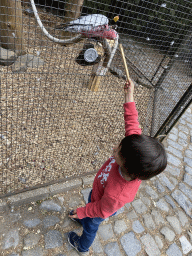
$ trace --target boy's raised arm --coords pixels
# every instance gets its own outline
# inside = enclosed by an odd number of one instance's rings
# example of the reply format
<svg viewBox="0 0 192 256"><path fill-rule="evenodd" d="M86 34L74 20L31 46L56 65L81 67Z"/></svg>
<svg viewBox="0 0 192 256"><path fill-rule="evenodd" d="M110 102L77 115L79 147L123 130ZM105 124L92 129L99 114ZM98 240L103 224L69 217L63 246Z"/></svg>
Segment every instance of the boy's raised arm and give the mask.
<svg viewBox="0 0 192 256"><path fill-rule="evenodd" d="M139 134L139 136L142 132L139 126L138 117L138 112L137 112L135 104L133 95L134 91L134 84L130 78L128 82L127 81L124 88L125 96L124 111L125 129L125 136L128 136L134 134Z"/></svg>

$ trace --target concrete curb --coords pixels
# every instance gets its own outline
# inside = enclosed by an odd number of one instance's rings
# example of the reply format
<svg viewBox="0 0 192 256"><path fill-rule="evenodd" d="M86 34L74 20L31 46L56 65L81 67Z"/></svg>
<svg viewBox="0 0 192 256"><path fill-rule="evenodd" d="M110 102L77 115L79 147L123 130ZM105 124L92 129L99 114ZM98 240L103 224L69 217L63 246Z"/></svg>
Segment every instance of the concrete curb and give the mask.
<svg viewBox="0 0 192 256"><path fill-rule="evenodd" d="M23 204L29 203L33 201L36 201L48 198L50 196L70 190L76 187L80 186L84 187L84 185L92 184L94 179L95 175L91 174L92 175L85 176L64 181L65 182L58 183L44 187L35 189L30 191L23 192L0 200L0 212L5 211L9 208L15 206L19 206Z"/></svg>

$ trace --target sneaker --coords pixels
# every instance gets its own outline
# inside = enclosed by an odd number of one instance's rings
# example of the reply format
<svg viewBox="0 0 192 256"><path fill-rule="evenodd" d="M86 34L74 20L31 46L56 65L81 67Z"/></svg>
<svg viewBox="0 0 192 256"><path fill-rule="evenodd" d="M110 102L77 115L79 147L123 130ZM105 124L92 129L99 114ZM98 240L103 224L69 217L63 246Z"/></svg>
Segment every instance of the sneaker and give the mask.
<svg viewBox="0 0 192 256"><path fill-rule="evenodd" d="M80 220L75 218L71 218L71 220L80 224L81 226L82 224ZM71 210L69 214L69 215L73 215L74 210Z"/></svg>
<svg viewBox="0 0 192 256"><path fill-rule="evenodd" d="M68 241L71 246L78 251L80 255L88 255L89 251L90 250L83 252L85 251L81 251L81 249L79 247L78 242L80 237L74 232L69 232L68 235Z"/></svg>

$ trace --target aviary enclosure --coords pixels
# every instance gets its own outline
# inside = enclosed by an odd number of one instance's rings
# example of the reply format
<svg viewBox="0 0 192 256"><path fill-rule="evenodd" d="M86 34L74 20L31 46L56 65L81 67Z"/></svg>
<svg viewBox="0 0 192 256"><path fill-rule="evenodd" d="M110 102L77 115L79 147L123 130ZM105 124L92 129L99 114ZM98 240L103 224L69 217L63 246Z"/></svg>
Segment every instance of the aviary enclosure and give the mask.
<svg viewBox="0 0 192 256"><path fill-rule="evenodd" d="M111 154L113 145L119 142L124 135L123 107L124 95L123 88L126 77L119 48L119 43L123 45L130 74L135 83L135 100L139 114L139 120L144 134L164 138L181 114L191 102L192 66L192 33L191 29L192 13L192 2L188 0L145 0L131 0L127 1L117 0L98 0L94 1L86 0L19 0L0 0L0 76L0 136L1 140L0 179L0 193L1 197L68 178L96 171Z"/></svg>

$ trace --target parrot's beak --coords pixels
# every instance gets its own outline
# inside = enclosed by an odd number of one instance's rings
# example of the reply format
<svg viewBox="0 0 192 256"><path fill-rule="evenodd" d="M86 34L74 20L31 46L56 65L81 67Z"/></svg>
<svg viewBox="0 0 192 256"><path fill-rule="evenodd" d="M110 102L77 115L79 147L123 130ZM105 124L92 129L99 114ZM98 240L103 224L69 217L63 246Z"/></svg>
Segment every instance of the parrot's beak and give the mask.
<svg viewBox="0 0 192 256"><path fill-rule="evenodd" d="M116 22L119 20L119 16L115 16L113 19L115 23Z"/></svg>

